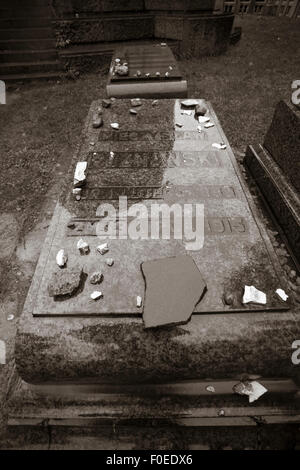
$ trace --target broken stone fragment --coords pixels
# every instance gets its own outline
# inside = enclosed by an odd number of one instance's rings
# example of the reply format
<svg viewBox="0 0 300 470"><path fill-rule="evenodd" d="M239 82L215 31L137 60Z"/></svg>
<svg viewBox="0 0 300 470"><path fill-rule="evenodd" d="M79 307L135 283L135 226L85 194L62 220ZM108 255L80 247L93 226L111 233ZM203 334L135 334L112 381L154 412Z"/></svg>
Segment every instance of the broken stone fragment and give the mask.
<svg viewBox="0 0 300 470"><path fill-rule="evenodd" d="M145 73L145 77L149 78L150 77L150 73Z"/></svg>
<svg viewBox="0 0 300 470"><path fill-rule="evenodd" d="M106 260L106 264L111 267L111 265L112 267L114 263L114 259L112 258L107 258Z"/></svg>
<svg viewBox="0 0 300 470"><path fill-rule="evenodd" d="M92 121L93 128L98 128L102 126L103 125L103 121L102 117L97 114L96 113L93 117L93 123Z"/></svg>
<svg viewBox="0 0 300 470"><path fill-rule="evenodd" d="M79 250L80 254L88 254L90 250L89 251L89 246L87 242L86 242L82 239L80 239L77 244L77 249Z"/></svg>
<svg viewBox="0 0 300 470"><path fill-rule="evenodd" d="M197 128L197 129L200 134L202 132L202 128L199 124Z"/></svg>
<svg viewBox="0 0 300 470"><path fill-rule="evenodd" d="M212 393L216 392L215 391L215 388L212 386L208 386L207 385L206 390Z"/></svg>
<svg viewBox="0 0 300 470"><path fill-rule="evenodd" d="M214 143L213 142L212 147L219 149L219 150L223 150L227 148L225 144L223 143Z"/></svg>
<svg viewBox="0 0 300 470"><path fill-rule="evenodd" d="M205 116L198 116L198 122L201 123L205 123L209 121L210 119L209 117Z"/></svg>
<svg viewBox="0 0 300 470"><path fill-rule="evenodd" d="M183 124L179 123L176 123L176 126L181 128L182 126L183 128Z"/></svg>
<svg viewBox="0 0 300 470"><path fill-rule="evenodd" d="M204 127L207 128L214 127L214 123L210 122L208 122L204 124Z"/></svg>
<svg viewBox="0 0 300 470"><path fill-rule="evenodd" d="M111 100L107 99L103 99L102 102L102 106L105 108L107 108L111 106Z"/></svg>
<svg viewBox="0 0 300 470"><path fill-rule="evenodd" d="M186 115L191 116L192 115L192 111L190 110L185 110L181 111L182 116L183 115Z"/></svg>
<svg viewBox="0 0 300 470"><path fill-rule="evenodd" d="M181 105L185 107L194 107L198 105L198 101L194 99L187 99L183 101L181 101Z"/></svg>
<svg viewBox="0 0 300 470"><path fill-rule="evenodd" d="M77 195L76 198L77 201L80 201L81 200L81 196L79 195Z"/></svg>
<svg viewBox="0 0 300 470"><path fill-rule="evenodd" d="M78 162L76 166L74 177L74 185L75 187L79 187L83 185L84 184L86 180L86 176L85 172L87 167L87 162Z"/></svg>
<svg viewBox="0 0 300 470"><path fill-rule="evenodd" d="M111 123L111 127L115 130L118 130L119 128L119 124L117 123Z"/></svg>
<svg viewBox="0 0 300 470"><path fill-rule="evenodd" d="M207 106L205 104L204 100L199 100L199 101L195 108L195 116L205 115L208 110Z"/></svg>
<svg viewBox="0 0 300 470"><path fill-rule="evenodd" d="M152 102L152 106L156 106L158 104L158 100L153 100Z"/></svg>
<svg viewBox="0 0 300 470"><path fill-rule="evenodd" d="M288 297L289 297L285 292L284 290L279 288L279 289L276 290L277 295L284 301L287 301Z"/></svg>
<svg viewBox="0 0 300 470"><path fill-rule="evenodd" d="M156 75L158 77L160 77L160 72L156 72L155 76Z"/></svg>
<svg viewBox="0 0 300 470"><path fill-rule="evenodd" d="M246 284L243 297L243 304L248 303L253 302L251 303L261 304L265 305L267 301L266 295L264 292L260 291L253 286L247 286Z"/></svg>
<svg viewBox="0 0 300 470"><path fill-rule="evenodd" d="M143 262L141 268L145 279L146 293L144 303L144 308L143 317L145 328L149 328L168 325L183 324L188 322L196 305L200 301L206 290L206 285L196 264L191 256L185 255L181 255L175 257L165 258Z"/></svg>
<svg viewBox="0 0 300 470"><path fill-rule="evenodd" d="M48 290L49 296L54 297L67 296L71 296L75 294L79 288L82 278L82 268L77 267L77 268L56 272L52 274L50 281L48 285Z"/></svg>
<svg viewBox="0 0 300 470"><path fill-rule="evenodd" d="M169 72L166 72L165 75L166 78L170 77L169 76Z"/></svg>
<svg viewBox="0 0 300 470"><path fill-rule="evenodd" d="M81 194L82 190L82 188L74 188L72 191L73 195L74 195L76 196Z"/></svg>
<svg viewBox="0 0 300 470"><path fill-rule="evenodd" d="M141 308L142 306L142 298L141 296L137 296L136 300L136 304L137 308Z"/></svg>
<svg viewBox="0 0 300 470"><path fill-rule="evenodd" d="M122 61L118 58L116 58L115 61L116 64L118 64Z"/></svg>
<svg viewBox="0 0 300 470"><path fill-rule="evenodd" d="M268 391L265 387L258 382L256 381L249 382L245 381L246 382L241 382L237 384L233 387L233 391L238 394L241 395L245 395L249 396L249 402L251 403L257 400L257 399Z"/></svg>
<svg viewBox="0 0 300 470"><path fill-rule="evenodd" d="M108 245L109 244L105 243L103 244L102 244L97 247L97 251L102 255L103 255L109 251Z"/></svg>
<svg viewBox="0 0 300 470"><path fill-rule="evenodd" d="M67 255L63 249L62 249L60 250L59 250L56 256L56 262L59 267L64 267L67 262L68 257L67 256Z"/></svg>
<svg viewBox="0 0 300 470"><path fill-rule="evenodd" d="M103 296L101 291L95 291L90 295L91 299L96 300L100 299Z"/></svg>
<svg viewBox="0 0 300 470"><path fill-rule="evenodd" d="M138 70L136 74L139 78L142 74L141 71Z"/></svg>
<svg viewBox="0 0 300 470"><path fill-rule="evenodd" d="M136 110L131 108L129 112L131 113L129 114L137 115L137 111Z"/></svg>
<svg viewBox="0 0 300 470"><path fill-rule="evenodd" d="M93 284L100 284L102 282L103 278L103 274L100 272L95 272L91 275L90 279L90 283Z"/></svg>
<svg viewBox="0 0 300 470"><path fill-rule="evenodd" d="M133 98L135 99L131 99L131 106L133 107L137 107L142 105L142 102L140 98Z"/></svg>

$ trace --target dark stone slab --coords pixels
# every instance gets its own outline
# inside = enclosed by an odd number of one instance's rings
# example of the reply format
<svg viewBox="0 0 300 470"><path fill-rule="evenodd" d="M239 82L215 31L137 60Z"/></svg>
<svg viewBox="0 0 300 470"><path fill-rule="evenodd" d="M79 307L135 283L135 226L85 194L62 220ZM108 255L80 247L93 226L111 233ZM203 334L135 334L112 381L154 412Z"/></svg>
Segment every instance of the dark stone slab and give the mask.
<svg viewBox="0 0 300 470"><path fill-rule="evenodd" d="M282 170L284 175L288 177L296 189L296 190L300 192L300 110L290 103L285 101L280 101L276 107L272 122L268 130L264 140L264 146L272 156L275 162L279 165Z"/></svg>
<svg viewBox="0 0 300 470"><path fill-rule="evenodd" d="M146 328L151 328L161 326L167 326L187 323L191 316L196 305L202 297L206 288L205 284L199 270L192 257L188 256L176 256L178 257L164 258L145 262L140 265L145 279L145 301L143 315L144 324Z"/></svg>
<svg viewBox="0 0 300 470"><path fill-rule="evenodd" d="M246 153L245 162L269 205L271 210L280 224L290 244L297 259L300 261L300 199L298 191L296 191L290 180L285 176L281 168L275 162L270 154L261 146L249 146Z"/></svg>
<svg viewBox="0 0 300 470"><path fill-rule="evenodd" d="M29 382L65 381L88 382L138 382L207 377L223 378L246 371L267 376L297 376L297 369L290 360L291 346L299 328L296 311L286 312L287 305L280 302L274 292L279 286L290 292L277 274L278 266L265 231L259 220L254 218L255 212L245 188L240 181L239 170L227 140L211 107L209 111L215 126L200 133L196 130L199 123L191 116L181 115L180 100L160 100L155 107L150 100L144 100L137 116L129 115L130 100L116 100L103 113L104 126L100 130L92 127L93 116L101 100L92 104L84 131L81 148L74 163L88 159L87 181L80 201L73 200L71 174L67 197L56 209L23 311L16 340L16 361L18 370L23 379ZM104 202L111 202L117 209L116 198L128 191L128 207L139 201L150 207L154 202L203 203L205 208L205 235L203 248L189 253L205 277L207 292L196 308L189 324L153 331L144 329L140 310L136 306L136 295L144 296L144 281L139 267L142 261L187 254L185 244L180 240L109 240L109 252L103 257L95 251L99 243L96 228L99 219L97 208ZM77 296L58 303L48 295L47 288L52 273L56 270L55 257L58 250L63 248L68 252L68 268L80 264L87 275L102 268L104 277L101 287L104 297L98 302L91 301L89 295L94 288L89 282ZM245 284L253 284L267 294L267 307L243 305L241 301ZM84 238L90 245L91 255L80 256L76 247L79 238ZM116 164L100 164L112 150L116 155ZM224 293L234 294L234 302L230 306L223 303ZM227 149L216 152L211 143L226 142ZM106 256L114 258L115 262L111 268L105 265ZM112 131L110 122L120 122L120 131ZM184 127L177 130L178 119ZM124 163L124 151L128 154Z"/></svg>
<svg viewBox="0 0 300 470"><path fill-rule="evenodd" d="M166 45L156 44L151 45L127 46L118 48L115 52L113 56L110 68L106 90L108 96L123 98L134 97L138 96L142 98L160 98L187 97L187 82L183 79L176 60L170 48ZM115 73L115 59L120 59L122 64L127 62L129 70L127 76L120 76ZM159 71L159 76L156 75Z"/></svg>
<svg viewBox="0 0 300 470"><path fill-rule="evenodd" d="M155 17L155 37L163 39L176 39L181 41L180 55L190 57L199 57L207 55L218 55L224 53L228 46L234 18L234 15L225 14L211 15L193 15L178 17L166 14L157 14Z"/></svg>

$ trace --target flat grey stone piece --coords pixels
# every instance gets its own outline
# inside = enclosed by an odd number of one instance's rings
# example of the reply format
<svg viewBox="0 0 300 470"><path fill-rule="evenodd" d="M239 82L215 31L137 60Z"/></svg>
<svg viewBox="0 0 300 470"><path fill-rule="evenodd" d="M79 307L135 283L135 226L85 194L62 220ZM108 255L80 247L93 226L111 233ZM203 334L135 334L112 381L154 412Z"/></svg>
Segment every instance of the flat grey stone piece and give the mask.
<svg viewBox="0 0 300 470"><path fill-rule="evenodd" d="M51 297L72 296L79 288L82 278L82 268L78 268L76 269L72 269L70 270L64 269L53 273L50 280L48 287L48 292Z"/></svg>
<svg viewBox="0 0 300 470"><path fill-rule="evenodd" d="M141 267L145 280L146 288L145 299L145 303L143 315L144 323L146 328L187 323L190 318L197 303L199 302L205 291L206 285L197 266L191 256L178 256L176 257L164 258L143 263Z"/></svg>

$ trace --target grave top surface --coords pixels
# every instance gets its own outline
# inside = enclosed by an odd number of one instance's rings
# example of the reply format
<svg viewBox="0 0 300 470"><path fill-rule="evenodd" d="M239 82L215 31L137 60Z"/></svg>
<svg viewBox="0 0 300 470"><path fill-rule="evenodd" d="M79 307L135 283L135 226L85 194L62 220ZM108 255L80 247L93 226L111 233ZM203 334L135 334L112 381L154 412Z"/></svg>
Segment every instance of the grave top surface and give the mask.
<svg viewBox="0 0 300 470"><path fill-rule="evenodd" d="M153 44L151 45L128 46L118 49L113 56L109 77L112 83L119 82L139 82L147 80L148 81L163 81L182 78L177 62L170 48L166 45L162 46L159 44ZM128 62L129 74L126 76L113 75L113 70L114 64L116 57L120 59L121 63ZM137 75L138 70L142 74L138 77ZM168 73L168 79L164 78L166 73ZM158 71L160 75L155 75ZM146 74L150 74L148 78Z"/></svg>
<svg viewBox="0 0 300 470"><path fill-rule="evenodd" d="M235 159L211 106L208 111L214 127L197 130L199 124L193 115L182 114L181 100L159 100L155 107L150 100L143 100L136 116L129 113L131 106L130 100L117 100L103 112L104 126L99 129L92 128L92 116L102 101L92 102L77 161L88 161L87 183L83 189L81 201L74 200L71 181L65 203L56 209L51 227L52 235L51 243L45 245L42 254L45 260L45 267L38 286L33 312L36 316L85 315L112 315L141 314L141 309L136 307L136 296L144 296L144 280L139 266L143 261L182 254L188 254L193 257L207 285L207 291L194 311L200 313L281 309L288 308L277 297L275 290L281 286L272 263L272 252L268 251L268 240L264 231L257 223L248 202ZM186 240L174 239L172 224L170 239L108 239L109 251L105 256L98 253L95 248L104 241L97 236L97 229L103 204L110 203L117 211L119 203L118 196L127 196L128 209L134 208L136 203L143 203L148 212L143 214L143 221L155 221L155 217L146 219L154 203L178 204L183 209L183 204L204 204L204 246L196 251L186 251ZM75 296L62 301L55 301L48 293L47 289L51 275L60 269L54 261L58 250L63 248L68 253L68 268L80 265L88 276L96 270L103 270L104 280L99 286L92 286L87 278L83 289ZM242 305L244 285L253 285L267 294L267 306ZM81 237L88 242L91 250L89 255L81 256L75 246ZM95 290L102 290L104 297L97 302L90 300L90 294ZM233 295L233 305L225 305L223 295ZM228 149L218 150L211 145L224 141ZM108 256L116 262L109 268L104 262ZM109 126L113 122L119 122L120 130L114 130ZM128 227L135 218L132 214L128 219ZM120 216L116 227L120 228L122 220ZM71 221L73 229L68 227Z"/></svg>

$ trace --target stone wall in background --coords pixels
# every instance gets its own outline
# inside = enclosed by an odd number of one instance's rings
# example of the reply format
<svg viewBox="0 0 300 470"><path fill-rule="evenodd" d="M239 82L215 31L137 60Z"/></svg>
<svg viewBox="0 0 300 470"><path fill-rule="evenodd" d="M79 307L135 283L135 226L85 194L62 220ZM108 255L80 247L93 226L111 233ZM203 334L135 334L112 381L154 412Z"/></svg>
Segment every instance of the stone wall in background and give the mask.
<svg viewBox="0 0 300 470"><path fill-rule="evenodd" d="M203 55L218 54L223 53L227 47L234 17L232 14L221 14L220 9L220 2L215 0L89 0L52 0L52 7L57 43L60 48L78 44L85 44L140 39L149 39L176 40L180 41L179 50L181 55L199 57Z"/></svg>

